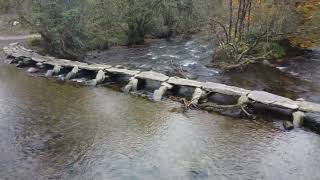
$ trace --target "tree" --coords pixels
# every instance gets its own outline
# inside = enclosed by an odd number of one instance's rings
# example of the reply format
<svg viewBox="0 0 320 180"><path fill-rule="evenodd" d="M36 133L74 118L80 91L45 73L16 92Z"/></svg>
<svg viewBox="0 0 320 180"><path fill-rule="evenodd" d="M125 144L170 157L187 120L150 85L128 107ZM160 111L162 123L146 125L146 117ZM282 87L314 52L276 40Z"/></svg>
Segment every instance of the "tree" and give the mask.
<svg viewBox="0 0 320 180"><path fill-rule="evenodd" d="M226 66L246 63L253 59L260 59L267 58L267 56L281 56L285 53L277 43L282 39L286 33L290 32L290 25L294 22L290 20L294 17L293 11L294 3L287 1L265 1L243 0L225 0L223 6L225 10L216 17L211 19L210 28L211 32L214 34L219 45L214 56L214 63L218 66Z"/></svg>

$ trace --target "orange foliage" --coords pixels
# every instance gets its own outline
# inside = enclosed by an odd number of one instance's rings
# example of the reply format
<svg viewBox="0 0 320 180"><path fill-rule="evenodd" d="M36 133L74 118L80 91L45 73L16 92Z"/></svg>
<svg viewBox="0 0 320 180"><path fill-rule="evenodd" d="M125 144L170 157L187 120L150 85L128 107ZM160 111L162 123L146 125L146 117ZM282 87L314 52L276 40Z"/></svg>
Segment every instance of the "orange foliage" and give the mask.
<svg viewBox="0 0 320 180"><path fill-rule="evenodd" d="M293 44L300 47L305 48L316 46L319 46L320 33L318 29L316 28L320 26L319 24L320 4L320 0L303 0L305 1L296 4L296 10L297 12L302 18L300 25L295 33L288 36L288 37L292 44Z"/></svg>

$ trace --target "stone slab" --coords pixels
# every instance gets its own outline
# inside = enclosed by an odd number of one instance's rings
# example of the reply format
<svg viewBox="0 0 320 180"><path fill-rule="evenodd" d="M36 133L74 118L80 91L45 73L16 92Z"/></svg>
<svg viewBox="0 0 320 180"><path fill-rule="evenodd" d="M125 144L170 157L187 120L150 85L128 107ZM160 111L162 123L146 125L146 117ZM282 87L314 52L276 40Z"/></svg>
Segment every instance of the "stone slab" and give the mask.
<svg viewBox="0 0 320 180"><path fill-rule="evenodd" d="M171 77L167 82L167 83L180 86L198 87L201 87L206 83L202 82L186 79L174 77Z"/></svg>
<svg viewBox="0 0 320 180"><path fill-rule="evenodd" d="M143 72L142 72L136 75L136 78L150 80L158 81L163 82L167 81L169 78L169 77L161 73L156 72L152 71L145 71Z"/></svg>
<svg viewBox="0 0 320 180"><path fill-rule="evenodd" d="M320 104L312 103L313 102L301 101L296 101L297 105L298 103L299 109L299 110L307 112L320 112Z"/></svg>
<svg viewBox="0 0 320 180"><path fill-rule="evenodd" d="M112 68L114 67L106 69L107 72L115 74L120 74L125 75L134 76L139 73L140 73L140 71L134 70L123 69L117 68Z"/></svg>
<svg viewBox="0 0 320 180"><path fill-rule="evenodd" d="M278 107L283 108L291 109L292 110L296 110L299 108L298 104L294 101L290 99L276 95L267 92L261 91L251 91L248 96L249 98L250 99L264 104Z"/></svg>
<svg viewBox="0 0 320 180"><path fill-rule="evenodd" d="M113 66L102 64L81 64L78 66L82 69L90 70L92 71L96 71L103 70L103 71L107 69L112 67Z"/></svg>
<svg viewBox="0 0 320 180"><path fill-rule="evenodd" d="M236 96L241 96L249 94L251 92L248 90L232 86L224 85L224 84L209 82L207 82L201 87L205 90L211 92L219 93L227 95Z"/></svg>

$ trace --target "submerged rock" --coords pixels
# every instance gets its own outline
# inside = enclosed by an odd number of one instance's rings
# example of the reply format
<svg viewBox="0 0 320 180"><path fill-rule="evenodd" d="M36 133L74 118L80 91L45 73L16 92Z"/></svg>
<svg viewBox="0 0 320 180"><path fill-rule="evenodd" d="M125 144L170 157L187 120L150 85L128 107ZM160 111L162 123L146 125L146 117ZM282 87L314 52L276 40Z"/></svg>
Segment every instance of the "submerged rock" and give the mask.
<svg viewBox="0 0 320 180"><path fill-rule="evenodd" d="M198 180L203 179L208 179L209 175L207 170L192 170L191 169L190 174L191 179L200 179Z"/></svg>
<svg viewBox="0 0 320 180"><path fill-rule="evenodd" d="M290 130L294 129L294 126L292 122L290 121L283 121L283 126L285 130Z"/></svg>
<svg viewBox="0 0 320 180"><path fill-rule="evenodd" d="M30 73L35 73L39 72L39 69L32 67L30 67L27 71Z"/></svg>

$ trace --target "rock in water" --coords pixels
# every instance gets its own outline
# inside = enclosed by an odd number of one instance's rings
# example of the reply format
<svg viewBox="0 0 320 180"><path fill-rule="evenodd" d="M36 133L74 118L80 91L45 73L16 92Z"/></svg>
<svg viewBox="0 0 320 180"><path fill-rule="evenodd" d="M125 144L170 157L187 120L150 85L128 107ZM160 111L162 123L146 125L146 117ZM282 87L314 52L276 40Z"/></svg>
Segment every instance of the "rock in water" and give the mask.
<svg viewBox="0 0 320 180"><path fill-rule="evenodd" d="M284 129L289 130L295 129L294 128L294 126L292 122L290 121L283 121L283 123Z"/></svg>
<svg viewBox="0 0 320 180"><path fill-rule="evenodd" d="M35 64L37 65L36 66L41 69L43 69L45 67L43 63L39 62Z"/></svg>
<svg viewBox="0 0 320 180"><path fill-rule="evenodd" d="M125 86L124 91L125 93L129 93L131 91L137 91L138 87L138 79L137 79L133 77L130 79L130 83L129 81L128 85Z"/></svg>
<svg viewBox="0 0 320 180"><path fill-rule="evenodd" d="M192 97L191 104L197 105L201 97L203 97L206 93L205 91L200 88L196 88L194 92Z"/></svg>
<svg viewBox="0 0 320 180"><path fill-rule="evenodd" d="M173 86L167 83L162 83L162 85L157 91L156 89L153 95L153 100L156 101L161 101L163 96L167 91L168 89L172 89L173 87Z"/></svg>
<svg viewBox="0 0 320 180"><path fill-rule="evenodd" d="M48 70L45 76L48 77L54 76L55 75L59 75L60 72L62 68L60 65L55 65L53 69L54 70Z"/></svg>
<svg viewBox="0 0 320 180"><path fill-rule="evenodd" d="M293 123L294 127L298 127L298 128L302 127L305 115L303 112L299 111L295 112L293 114Z"/></svg>
<svg viewBox="0 0 320 180"><path fill-rule="evenodd" d="M35 73L39 72L39 69L32 67L30 67L27 71L30 73Z"/></svg>
<svg viewBox="0 0 320 180"><path fill-rule="evenodd" d="M48 70L46 74L45 75L46 77L50 77L53 76L54 72L53 70Z"/></svg>
<svg viewBox="0 0 320 180"><path fill-rule="evenodd" d="M71 70L73 71L70 71L67 75L65 79L68 80L75 78L78 72L79 72L79 68L80 67L76 66Z"/></svg>
<svg viewBox="0 0 320 180"><path fill-rule="evenodd" d="M105 73L103 70L99 70L99 71L96 76L96 80L95 78L96 82L96 84L102 83L105 79L106 78Z"/></svg>

